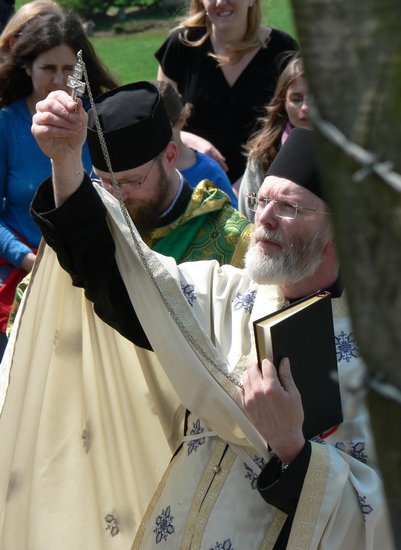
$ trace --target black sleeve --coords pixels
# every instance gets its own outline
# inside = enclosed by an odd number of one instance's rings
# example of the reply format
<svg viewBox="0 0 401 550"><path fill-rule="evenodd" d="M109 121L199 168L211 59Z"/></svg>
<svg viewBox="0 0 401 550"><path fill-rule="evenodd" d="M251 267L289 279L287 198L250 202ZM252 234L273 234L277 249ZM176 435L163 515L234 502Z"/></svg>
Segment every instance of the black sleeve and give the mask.
<svg viewBox="0 0 401 550"><path fill-rule="evenodd" d="M276 457L273 457L264 468L258 478L257 484L257 488L260 494L267 503L274 506L290 516L294 517L298 504L299 498L310 461L311 451L311 445L308 440L299 454L283 473L280 460Z"/></svg>
<svg viewBox="0 0 401 550"><path fill-rule="evenodd" d="M170 33L170 34L165 41L155 53L154 55L159 62L164 73L167 77L176 82L180 80L182 76L182 71L189 69L185 60L185 53L188 46L184 46L181 42L179 37L185 30L181 28L182 29L177 29Z"/></svg>
<svg viewBox="0 0 401 550"><path fill-rule="evenodd" d="M101 319L138 346L150 350L151 347L135 312L115 260L115 245L107 225L105 207L87 175L77 191L62 205L57 208L55 206L51 179L46 180L39 188L31 204L31 216L38 225L47 244L56 252L61 266L70 274L74 286L84 288L86 297L93 302L95 311Z"/></svg>

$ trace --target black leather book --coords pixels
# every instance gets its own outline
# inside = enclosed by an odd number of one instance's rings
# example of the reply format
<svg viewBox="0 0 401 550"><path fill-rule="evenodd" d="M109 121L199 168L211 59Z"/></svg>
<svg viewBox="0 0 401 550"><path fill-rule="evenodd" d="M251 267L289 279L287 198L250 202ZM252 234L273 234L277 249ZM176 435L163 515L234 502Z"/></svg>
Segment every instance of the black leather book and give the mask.
<svg viewBox="0 0 401 550"><path fill-rule="evenodd" d="M333 322L330 293L318 292L253 322L259 365L265 357L272 359L277 369L282 358L289 357L292 375L301 395L305 417L303 431L307 439L321 434L342 422L343 418L339 385Z"/></svg>

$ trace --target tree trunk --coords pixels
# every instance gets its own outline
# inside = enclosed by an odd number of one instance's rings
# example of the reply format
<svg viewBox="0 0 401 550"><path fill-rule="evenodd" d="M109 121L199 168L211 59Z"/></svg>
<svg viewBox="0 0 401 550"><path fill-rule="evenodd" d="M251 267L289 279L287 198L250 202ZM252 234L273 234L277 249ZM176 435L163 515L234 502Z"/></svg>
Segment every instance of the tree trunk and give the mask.
<svg viewBox="0 0 401 550"><path fill-rule="evenodd" d="M365 384L373 429L397 548L401 548L401 341L401 176L401 133L400 129L401 111L401 0L292 0L295 23L301 48L305 61L306 75L317 110L315 125L320 166L327 199L331 207L342 276L347 292L355 334L361 354L367 365L368 376L373 377L372 384ZM348 152L343 152L343 144L337 145L326 134L325 120L345 135ZM366 159L361 163L349 149L350 141L366 150ZM386 174L388 161L396 174ZM369 164L369 154L378 162ZM383 178L376 171L385 173Z"/></svg>

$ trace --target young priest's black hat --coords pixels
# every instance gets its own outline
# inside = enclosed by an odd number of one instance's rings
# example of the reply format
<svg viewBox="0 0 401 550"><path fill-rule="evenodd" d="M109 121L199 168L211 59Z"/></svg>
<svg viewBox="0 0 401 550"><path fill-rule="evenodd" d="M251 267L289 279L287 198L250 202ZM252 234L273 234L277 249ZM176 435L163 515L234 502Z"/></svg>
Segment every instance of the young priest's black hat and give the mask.
<svg viewBox="0 0 401 550"><path fill-rule="evenodd" d="M105 140L113 171L117 172L129 170L140 166L153 159L164 150L168 143L172 138L172 129L158 88L149 82L138 82L116 88L96 98L95 103L96 110ZM92 162L94 167L105 172L109 170L100 144L92 108L88 109L88 132L87 139Z"/></svg>
<svg viewBox="0 0 401 550"><path fill-rule="evenodd" d="M270 166L265 176L273 175L287 179L309 190L320 198L324 199L317 167L315 150L313 140L313 131L303 128L293 128L288 137Z"/></svg>

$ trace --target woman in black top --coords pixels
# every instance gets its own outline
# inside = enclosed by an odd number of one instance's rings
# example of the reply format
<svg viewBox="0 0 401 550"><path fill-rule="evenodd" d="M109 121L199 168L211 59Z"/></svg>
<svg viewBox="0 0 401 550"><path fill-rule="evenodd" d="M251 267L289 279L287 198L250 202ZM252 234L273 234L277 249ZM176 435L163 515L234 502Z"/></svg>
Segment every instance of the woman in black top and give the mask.
<svg viewBox="0 0 401 550"><path fill-rule="evenodd" d="M183 97L183 101L191 103L194 108L187 127L188 135L182 134L186 144L216 159L228 172L229 179L233 185L243 174L246 162L241 149L252 132L256 119L261 115L264 106L273 96L278 76L280 55L284 52L298 49L297 44L287 33L261 25L260 0L232 0L222 7L212 0L191 0L189 16L170 35L155 55L160 63L157 79L169 81Z"/></svg>

